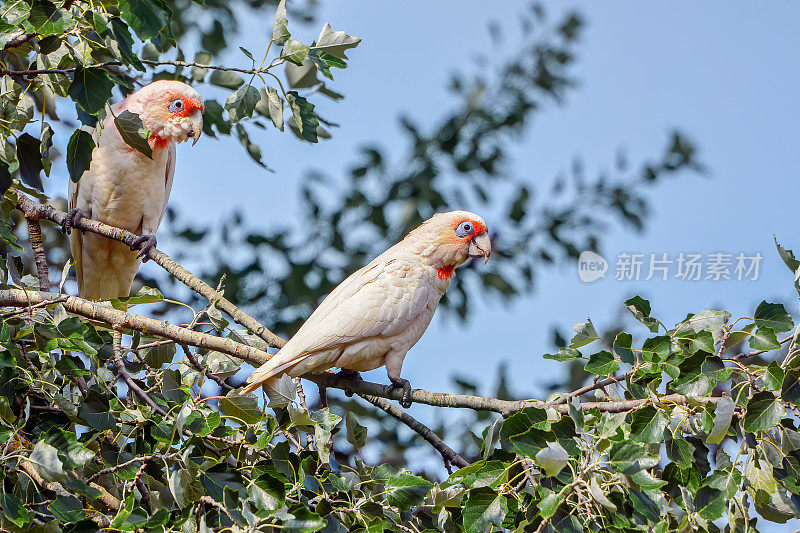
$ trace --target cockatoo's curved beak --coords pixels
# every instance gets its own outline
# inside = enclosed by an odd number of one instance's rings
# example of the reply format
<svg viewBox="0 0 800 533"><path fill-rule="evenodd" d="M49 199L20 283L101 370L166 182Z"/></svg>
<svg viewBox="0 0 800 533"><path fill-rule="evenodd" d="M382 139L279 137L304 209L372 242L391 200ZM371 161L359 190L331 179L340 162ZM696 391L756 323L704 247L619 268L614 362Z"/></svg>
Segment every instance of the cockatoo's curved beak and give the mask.
<svg viewBox="0 0 800 533"><path fill-rule="evenodd" d="M487 232L481 234L474 237L470 242L468 252L469 257L484 257L484 264L487 263L491 253L491 242Z"/></svg>
<svg viewBox="0 0 800 533"><path fill-rule="evenodd" d="M193 146L197 143L202 133L203 128L203 124L202 113L199 111L197 111L188 117L191 127L189 133L189 137L193 138Z"/></svg>

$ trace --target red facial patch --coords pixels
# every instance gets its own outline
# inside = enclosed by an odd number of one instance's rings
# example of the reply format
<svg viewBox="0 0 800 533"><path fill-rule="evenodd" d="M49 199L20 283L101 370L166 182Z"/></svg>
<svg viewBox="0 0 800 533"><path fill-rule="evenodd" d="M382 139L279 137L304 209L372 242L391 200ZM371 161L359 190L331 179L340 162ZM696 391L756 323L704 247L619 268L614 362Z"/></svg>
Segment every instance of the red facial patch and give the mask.
<svg viewBox="0 0 800 533"><path fill-rule="evenodd" d="M448 266L436 269L439 279L445 280L450 279L453 275L455 267L451 265L452 266Z"/></svg>
<svg viewBox="0 0 800 533"><path fill-rule="evenodd" d="M184 104L184 109L175 115L182 117L186 117L192 115L199 110L201 113L205 109L203 104L198 105L195 101L187 98L181 98Z"/></svg>
<svg viewBox="0 0 800 533"><path fill-rule="evenodd" d="M182 117L186 117L191 115L198 111L203 112L204 110L204 104L199 104L193 99L174 93L168 93L166 96L168 103L176 99L180 99L183 103L185 107L180 111L174 114L174 116Z"/></svg>
<svg viewBox="0 0 800 533"><path fill-rule="evenodd" d="M157 149L162 149L166 148L169 143L169 141L168 140L154 134L152 135L151 135L149 139L155 141L154 144L154 148Z"/></svg>
<svg viewBox="0 0 800 533"><path fill-rule="evenodd" d="M473 228L472 232L461 239L468 240L472 238L477 235L484 234L487 230L486 225L482 222L470 219L465 219L457 222L453 227L454 230L461 224L464 222L469 222L472 224Z"/></svg>

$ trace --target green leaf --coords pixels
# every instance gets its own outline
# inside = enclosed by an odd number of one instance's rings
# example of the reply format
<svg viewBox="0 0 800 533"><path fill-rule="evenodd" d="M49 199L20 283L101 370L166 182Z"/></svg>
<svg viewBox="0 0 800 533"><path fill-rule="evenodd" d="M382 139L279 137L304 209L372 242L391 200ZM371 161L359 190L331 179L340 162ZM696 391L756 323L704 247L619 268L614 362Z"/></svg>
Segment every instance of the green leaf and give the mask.
<svg viewBox="0 0 800 533"><path fill-rule="evenodd" d="M279 95L276 89L267 86L266 90L261 92L261 97L259 103L256 107L256 111L265 116L269 117L275 127L281 131L284 131L284 122L283 111L284 103L282 99Z"/></svg>
<svg viewBox="0 0 800 533"><path fill-rule="evenodd" d="M768 327L772 329L776 332L782 332L791 330L794 326L793 320L782 304L776 303L769 303L762 301L758 306L755 312L754 321L759 328Z"/></svg>
<svg viewBox="0 0 800 533"><path fill-rule="evenodd" d="M785 373L783 369L776 361L772 361L767 367L763 375L764 385L765 389L774 391L776 390L780 390L784 381Z"/></svg>
<svg viewBox="0 0 800 533"><path fill-rule="evenodd" d="M74 131L70 139L67 148L66 160L70 178L74 182L78 182L83 173L89 169L95 144L90 133L79 129Z"/></svg>
<svg viewBox="0 0 800 533"><path fill-rule="evenodd" d="M404 511L408 510L420 504L433 486L433 483L404 471L403 473L391 477L385 482L385 487L387 500L390 505L395 506Z"/></svg>
<svg viewBox="0 0 800 533"><path fill-rule="evenodd" d="M262 159L262 155L260 147L254 143L252 143L246 130L241 124L236 124L236 135L239 141L245 149L251 159L262 167L267 168Z"/></svg>
<svg viewBox="0 0 800 533"><path fill-rule="evenodd" d="M30 521L30 516L28 510L23 506L23 502L13 494L2 492L0 495L0 506L6 518L18 527L22 527Z"/></svg>
<svg viewBox="0 0 800 533"><path fill-rule="evenodd" d="M272 41L279 46L283 46L290 36L290 32L288 30L288 25L286 5L286 0L280 0L278 5L276 11L272 34Z"/></svg>
<svg viewBox="0 0 800 533"><path fill-rule="evenodd" d="M468 533L482 533L487 530L490 526L500 527L507 512L507 502L505 497L488 488L482 488L478 489L470 490L466 502L462 511L464 531Z"/></svg>
<svg viewBox="0 0 800 533"><path fill-rule="evenodd" d="M216 127L219 134L228 135L231 131L231 124L223 118L223 114L224 108L216 100L208 99L205 102L205 108L203 114L203 133L211 137L217 137L212 127Z"/></svg>
<svg viewBox="0 0 800 533"><path fill-rule="evenodd" d="M284 46L281 56L287 60L299 66L303 65L303 61L308 57L310 46L293 39L289 39Z"/></svg>
<svg viewBox="0 0 800 533"><path fill-rule="evenodd" d="M764 326L757 329L752 334L749 340L749 346L755 350L762 350L767 351L779 349L781 345L777 338L776 332L770 327Z"/></svg>
<svg viewBox="0 0 800 533"><path fill-rule="evenodd" d="M150 39L158 36L164 28L169 25L171 13L162 0L119 0L119 7L121 16L133 29L142 40Z"/></svg>
<svg viewBox="0 0 800 533"><path fill-rule="evenodd" d="M26 22L25 27L27 32L34 33L44 36L55 35L65 33L73 27L75 23L69 10L59 9L49 1L39 0L35 0L30 7L30 13Z"/></svg>
<svg viewBox="0 0 800 533"><path fill-rule="evenodd" d="M601 351L590 356L588 362L584 365L584 370L591 373L602 376L609 374L620 369L619 363L609 351Z"/></svg>
<svg viewBox="0 0 800 533"><path fill-rule="evenodd" d="M68 91L69 95L83 111L92 115L96 114L103 109L111 97L111 92L114 86L113 82L105 69L94 67L88 68L79 68L75 71L73 80L70 85Z"/></svg>
<svg viewBox="0 0 800 533"><path fill-rule="evenodd" d="M333 31L329 23L326 23L322 29L313 48L320 51L342 59L348 59L345 53L346 50L356 47L361 41L361 39L348 35L343 31Z"/></svg>
<svg viewBox="0 0 800 533"><path fill-rule="evenodd" d="M709 520L716 520L722 517L727 505L727 499L726 494L719 490L707 486L699 489L696 494L694 500L695 510L700 516Z"/></svg>
<svg viewBox="0 0 800 533"><path fill-rule="evenodd" d="M250 85L244 85L231 94L226 101L225 108L228 111L231 123L235 123L247 117L251 117L256 106L260 99L260 94L257 88Z"/></svg>
<svg viewBox="0 0 800 533"><path fill-rule="evenodd" d="M573 337L568 347L574 349L579 348L600 338L595 329L590 319L587 319L587 322L581 322L574 325L572 329L576 333Z"/></svg>
<svg viewBox="0 0 800 533"><path fill-rule="evenodd" d="M219 400L219 406L221 411L227 416L232 418L238 422L243 422L247 424L254 424L264 419L264 412L258 404L257 398L253 395L239 395L232 390L227 396Z"/></svg>
<svg viewBox="0 0 800 533"><path fill-rule="evenodd" d="M779 423L781 418L785 412L785 408L778 400L773 393L764 391L754 394L748 402L743 422L743 429L747 432L756 432L769 430Z"/></svg>
<svg viewBox="0 0 800 533"><path fill-rule="evenodd" d="M40 191L43 191L43 185L40 174L44 167L40 148L41 146L40 140L27 133L22 133L17 139L16 146L17 158L19 162L19 167L20 177L23 183Z"/></svg>
<svg viewBox="0 0 800 533"><path fill-rule="evenodd" d="M65 474L63 468L63 463L58 456L58 449L43 441L38 441L30 455L29 460L44 480L49 481L59 481L64 478Z"/></svg>
<svg viewBox="0 0 800 533"><path fill-rule="evenodd" d="M214 85L230 89L236 89L245 83L242 77L234 72L218 70L213 70L209 77L208 82Z"/></svg>
<svg viewBox="0 0 800 533"><path fill-rule="evenodd" d="M115 125L125 143L150 159L152 159L153 150L149 143L151 133L138 115L127 110L123 110L119 115L114 118Z"/></svg>
<svg viewBox="0 0 800 533"><path fill-rule="evenodd" d="M193 80L198 82L202 82L210 69L194 66L192 68L191 75ZM212 56L208 52L200 51L195 54L194 62L202 65L206 65L210 64Z"/></svg>
<svg viewBox="0 0 800 533"><path fill-rule="evenodd" d="M367 428L364 426L360 425L354 414L350 411L348 411L345 416L346 432L346 437L349 443L359 449L363 448L366 444Z"/></svg>
<svg viewBox="0 0 800 533"><path fill-rule="evenodd" d="M550 442L547 447L542 449L535 456L537 465L543 469L548 477L555 477L567 464L569 457L567 452L559 442Z"/></svg>
<svg viewBox="0 0 800 533"><path fill-rule="evenodd" d="M705 309L697 313L688 317L680 326L676 332L676 335L680 336L684 335L688 332L698 333L704 330L711 332L715 344L720 341L723 335L722 327L730 320L731 316L727 311L723 311L711 309Z"/></svg>
<svg viewBox="0 0 800 533"><path fill-rule="evenodd" d="M778 243L777 239L774 235L774 240L780 256L785 264L793 274L797 275L798 271L800 268L800 260L797 260L792 250L786 249Z"/></svg>
<svg viewBox="0 0 800 533"><path fill-rule="evenodd" d="M12 183L12 178L11 173L9 169L9 165L4 161L0 161L0 195L4 195Z"/></svg>
<svg viewBox="0 0 800 533"><path fill-rule="evenodd" d="M139 58L133 50L134 41L127 26L122 20L117 17L112 17L110 21L115 44L119 53L120 58L141 72L145 72L145 67Z"/></svg>
<svg viewBox="0 0 800 533"><path fill-rule="evenodd" d="M85 515L83 506L80 500L74 496L58 495L54 501L50 503L47 507L61 523L74 523L83 519Z"/></svg>
<svg viewBox="0 0 800 533"><path fill-rule="evenodd" d="M649 405L635 411L631 415L631 436L634 441L652 444L664 441L664 431L669 421L666 415L654 406Z"/></svg>
<svg viewBox="0 0 800 533"><path fill-rule="evenodd" d="M725 436L731 423L736 405L729 397L723 396L718 400L715 408L713 429L705 441L710 444L719 444Z"/></svg>
<svg viewBox="0 0 800 533"><path fill-rule="evenodd" d="M309 102L295 91L289 91L286 96L294 117L297 126L303 138L308 141L314 143L318 142L317 135L317 128L319 125L319 121L314 111L314 105Z"/></svg>
<svg viewBox="0 0 800 533"><path fill-rule="evenodd" d="M623 332L619 332L615 338L613 345L613 350L620 358L621 362L633 365L636 361L635 355L632 349L632 337L629 333Z"/></svg>
<svg viewBox="0 0 800 533"><path fill-rule="evenodd" d="M800 374L797 370L793 370L787 370L781 388L781 397L784 402L797 403L800 401Z"/></svg>
<svg viewBox="0 0 800 533"><path fill-rule="evenodd" d="M556 354L544 354L543 357L545 359L549 359L558 361L563 362L572 360L582 357L579 351L574 349L566 348L560 348Z"/></svg>
<svg viewBox="0 0 800 533"><path fill-rule="evenodd" d="M637 295L625 301L626 308L630 311L637 320L645 325L653 333L657 333L659 329L659 325L658 320L650 316L651 308L649 301L646 300Z"/></svg>

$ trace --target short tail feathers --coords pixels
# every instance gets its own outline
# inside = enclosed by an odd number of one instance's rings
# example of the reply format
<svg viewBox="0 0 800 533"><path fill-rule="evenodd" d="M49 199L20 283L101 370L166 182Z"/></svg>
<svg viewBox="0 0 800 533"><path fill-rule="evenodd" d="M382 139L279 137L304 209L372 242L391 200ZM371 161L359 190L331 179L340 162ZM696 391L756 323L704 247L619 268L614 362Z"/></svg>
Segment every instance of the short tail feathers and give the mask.
<svg viewBox="0 0 800 533"><path fill-rule="evenodd" d="M279 351L271 358L252 373L247 379L248 385L242 390L241 394L251 393L260 387L267 385L268 386L283 374L288 372L299 363L303 361L313 354L306 354L286 361Z"/></svg>

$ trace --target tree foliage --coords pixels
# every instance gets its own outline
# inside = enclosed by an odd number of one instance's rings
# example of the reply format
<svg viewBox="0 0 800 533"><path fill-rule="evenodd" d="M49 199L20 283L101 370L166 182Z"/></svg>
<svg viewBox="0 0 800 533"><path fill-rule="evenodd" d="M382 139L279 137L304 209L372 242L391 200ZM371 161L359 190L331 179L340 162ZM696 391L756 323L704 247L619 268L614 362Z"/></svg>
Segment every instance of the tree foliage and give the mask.
<svg viewBox="0 0 800 533"><path fill-rule="evenodd" d="M365 148L343 182L318 173L303 180L303 223L287 229L253 228L239 219L215 235L173 218L172 235L189 243L223 240L248 257L243 266L220 256L200 277L214 283L225 273L227 305L189 273L180 281L202 296L179 292L174 268L158 280L161 289L144 287L128 297L94 304L63 293L69 262L55 225L65 213L48 207L30 208L29 194L44 200L42 175L64 164L56 173L77 180L89 164L94 138L75 124L94 125L116 87L125 95L139 83L167 77L215 85L230 92L225 102L206 101L206 134L235 136L255 162L265 164L251 134L255 125L289 126L299 139L314 143L328 134L312 103L318 96L339 96L325 85L359 40L325 25L313 44L292 40L288 18L296 14L279 2L272 34L262 54L241 49L244 67L214 66L212 58L226 48L241 5L262 10L269 2L126 0L107 2L13 0L0 7L2 142L0 157L2 268L0 299L0 529L12 531L425 531L672 531L739 531L800 517L800 369L795 322L782 304L761 302L749 317L734 319L725 310L700 310L674 326L662 322L649 302L637 296L624 302L638 326L603 337L589 320L576 325L567 345L543 357L582 367L583 387L536 401L510 391L502 373L491 399L477 395L487 386L456 379L460 395L414 390L413 398L443 411L432 431L388 401L397 395L376 383L351 384L326 374L309 378L329 388L327 404L308 402L302 386L285 377L272 398L238 394L237 374L246 362L261 362L279 342L262 331L242 329L242 305L279 330L288 330L338 281L436 210L481 203L497 214L499 258L486 273L468 269L447 304L462 316L467 315L471 283L507 299L531 290L538 265L562 261L599 246L602 229L616 221L641 230L649 210L644 187L685 168L699 168L693 147L681 134L673 134L662 156L632 169L620 163L616 175L587 179L579 164L545 196L511 171L507 145L521 135L539 108L565 99L581 20L575 13L549 25L538 8L524 15L525 38L511 57L484 76L457 75L453 81L454 106L431 126L403 121L408 153L399 157L376 145ZM136 117L120 116L117 125L144 151ZM186 63L178 44L196 35L205 50ZM263 258L282 262L282 274L259 284L267 269ZM190 320L158 321L138 314L179 316L176 308L191 309ZM793 274L800 265L792 252L779 245L777 250ZM286 64L287 90L272 69ZM196 11L212 15L209 26L197 23ZM336 387L356 393L361 399L341 398ZM124 242L134 236L105 227ZM187 262L197 261L190 244Z"/></svg>

